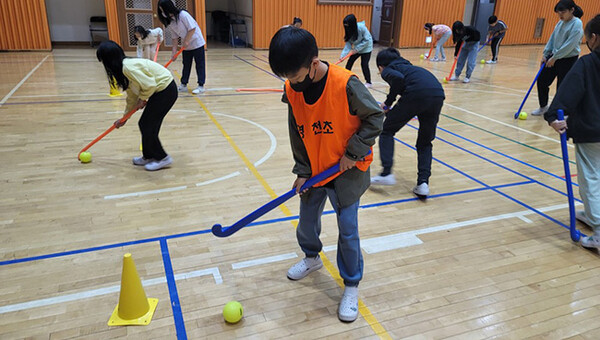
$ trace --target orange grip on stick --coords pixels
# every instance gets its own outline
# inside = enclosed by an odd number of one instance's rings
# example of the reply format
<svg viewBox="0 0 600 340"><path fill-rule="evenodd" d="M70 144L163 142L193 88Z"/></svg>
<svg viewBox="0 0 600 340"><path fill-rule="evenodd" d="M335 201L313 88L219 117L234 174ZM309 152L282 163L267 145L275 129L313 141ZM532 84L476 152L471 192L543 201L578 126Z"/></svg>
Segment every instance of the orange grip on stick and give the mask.
<svg viewBox="0 0 600 340"><path fill-rule="evenodd" d="M164 66L166 68L182 53L183 49L183 47L182 47Z"/></svg>
<svg viewBox="0 0 600 340"><path fill-rule="evenodd" d="M335 61L335 65L337 65L341 63L341 62L345 60L356 53L352 52L350 53L344 57L340 59L336 62Z"/></svg>

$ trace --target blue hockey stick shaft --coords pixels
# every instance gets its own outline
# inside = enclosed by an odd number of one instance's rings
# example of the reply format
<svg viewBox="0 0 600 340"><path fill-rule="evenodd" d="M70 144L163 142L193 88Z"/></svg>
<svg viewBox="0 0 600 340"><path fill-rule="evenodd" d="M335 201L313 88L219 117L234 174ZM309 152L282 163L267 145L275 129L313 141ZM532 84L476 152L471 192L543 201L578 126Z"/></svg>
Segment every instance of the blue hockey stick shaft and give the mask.
<svg viewBox="0 0 600 340"><path fill-rule="evenodd" d="M574 197L572 185L572 181L570 172L568 152L566 130L564 133L560 134L561 142L562 155L567 189L569 209L570 221L570 235L573 242L578 242L580 238L580 232L576 228L576 219ZM564 111L560 108L557 113L558 113L558 120L564 120Z"/></svg>
<svg viewBox="0 0 600 340"><path fill-rule="evenodd" d="M485 44L484 44L479 48L477 52L479 53L493 38L494 37L489 37L491 38L487 40Z"/></svg>
<svg viewBox="0 0 600 340"><path fill-rule="evenodd" d="M536 76L527 93L518 110L515 114L513 119L517 119L532 89L540 75L546 64L544 63L543 62Z"/></svg>

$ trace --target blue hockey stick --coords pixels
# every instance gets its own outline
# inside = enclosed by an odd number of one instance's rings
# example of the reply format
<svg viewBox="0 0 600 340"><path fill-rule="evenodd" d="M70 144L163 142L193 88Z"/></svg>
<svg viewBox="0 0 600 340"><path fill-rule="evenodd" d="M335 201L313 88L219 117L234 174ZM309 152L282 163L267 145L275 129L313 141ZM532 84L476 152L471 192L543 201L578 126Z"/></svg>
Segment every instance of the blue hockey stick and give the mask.
<svg viewBox="0 0 600 340"><path fill-rule="evenodd" d="M536 76L527 93L518 110L514 115L514 119L517 119L533 87L537 81L540 75L546 64L544 63L543 62Z"/></svg>
<svg viewBox="0 0 600 340"><path fill-rule="evenodd" d="M576 217L573 190L569 164L566 131L564 133L560 134L561 142L562 155L567 189L569 209L570 221L570 236L573 242L577 242L579 241L581 234L576 228ZM558 120L564 120L564 111L560 108L557 113L558 113Z"/></svg>

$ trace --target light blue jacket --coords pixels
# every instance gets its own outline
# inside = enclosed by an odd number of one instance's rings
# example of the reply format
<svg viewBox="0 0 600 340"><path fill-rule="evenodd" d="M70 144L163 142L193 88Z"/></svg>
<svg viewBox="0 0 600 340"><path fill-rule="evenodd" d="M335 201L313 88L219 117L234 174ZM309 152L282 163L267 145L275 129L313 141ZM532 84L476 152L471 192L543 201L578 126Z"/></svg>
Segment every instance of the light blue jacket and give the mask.
<svg viewBox="0 0 600 340"><path fill-rule="evenodd" d="M372 52L373 48L373 40L371 35L366 26L365 21L357 22L358 34L356 40L351 40L347 41L343 50L341 54L340 59L345 57L351 50L355 50L358 54L362 54Z"/></svg>
<svg viewBox="0 0 600 340"><path fill-rule="evenodd" d="M567 22L560 20L557 24L551 36L544 49L543 55L546 57L552 54L555 60L578 56L580 53L580 44L584 33L582 22L579 18L575 17Z"/></svg>

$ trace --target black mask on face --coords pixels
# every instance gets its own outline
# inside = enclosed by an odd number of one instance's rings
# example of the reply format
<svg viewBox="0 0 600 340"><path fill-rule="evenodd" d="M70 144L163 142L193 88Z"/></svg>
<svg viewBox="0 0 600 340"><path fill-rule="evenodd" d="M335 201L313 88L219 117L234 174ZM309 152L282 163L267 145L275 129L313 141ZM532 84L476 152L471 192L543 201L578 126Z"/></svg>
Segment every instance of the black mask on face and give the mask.
<svg viewBox="0 0 600 340"><path fill-rule="evenodd" d="M312 79L310 77L310 67L309 65L309 70L304 80L298 83L290 83L291 88L296 92L303 92L312 84L314 77L314 75ZM316 76L316 72L315 70L315 74Z"/></svg>

